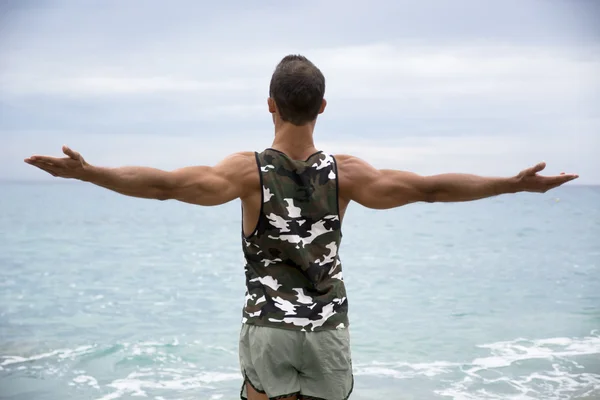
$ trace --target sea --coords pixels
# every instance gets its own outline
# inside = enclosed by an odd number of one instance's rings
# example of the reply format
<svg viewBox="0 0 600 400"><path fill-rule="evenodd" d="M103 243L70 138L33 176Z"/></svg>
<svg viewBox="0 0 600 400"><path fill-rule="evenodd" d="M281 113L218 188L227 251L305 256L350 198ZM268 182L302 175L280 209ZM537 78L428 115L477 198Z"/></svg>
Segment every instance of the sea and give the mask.
<svg viewBox="0 0 600 400"><path fill-rule="evenodd" d="M570 185L542 194L507 195L474 202L446 204L417 204L386 211L374 211L352 203L343 222L344 235L340 252L347 287L355 385L350 400L383 399L527 400L600 399L600 187ZM0 183L0 398L13 400L240 399L241 378L237 353L244 298L244 282L239 201L214 208L130 198L80 182L58 180L39 183L9 182Z"/></svg>

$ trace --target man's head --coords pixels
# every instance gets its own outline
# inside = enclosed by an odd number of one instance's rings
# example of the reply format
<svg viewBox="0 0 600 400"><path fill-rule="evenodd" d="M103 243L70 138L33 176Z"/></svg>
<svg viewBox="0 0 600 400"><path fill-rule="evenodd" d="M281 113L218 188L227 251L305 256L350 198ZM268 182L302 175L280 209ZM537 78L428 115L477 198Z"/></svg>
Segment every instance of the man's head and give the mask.
<svg viewBox="0 0 600 400"><path fill-rule="evenodd" d="M269 96L269 110L274 116L278 115L281 120L296 125L305 125L316 120L318 114L323 113L326 103L324 99L325 87L325 78L319 69L305 57L300 55L288 55L278 64L271 78Z"/></svg>

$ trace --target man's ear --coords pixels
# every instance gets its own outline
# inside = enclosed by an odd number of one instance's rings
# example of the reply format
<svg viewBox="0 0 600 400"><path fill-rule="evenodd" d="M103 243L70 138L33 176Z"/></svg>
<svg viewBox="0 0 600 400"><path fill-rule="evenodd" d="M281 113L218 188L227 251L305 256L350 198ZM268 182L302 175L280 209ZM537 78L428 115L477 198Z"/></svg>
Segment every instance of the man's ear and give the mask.
<svg viewBox="0 0 600 400"><path fill-rule="evenodd" d="M275 114L277 111L277 109L275 101L273 99L269 97L268 100L268 107L269 111L271 114Z"/></svg>
<svg viewBox="0 0 600 400"><path fill-rule="evenodd" d="M322 102L319 112L319 114L322 114L324 111L327 105L327 101L324 99L323 98Z"/></svg>

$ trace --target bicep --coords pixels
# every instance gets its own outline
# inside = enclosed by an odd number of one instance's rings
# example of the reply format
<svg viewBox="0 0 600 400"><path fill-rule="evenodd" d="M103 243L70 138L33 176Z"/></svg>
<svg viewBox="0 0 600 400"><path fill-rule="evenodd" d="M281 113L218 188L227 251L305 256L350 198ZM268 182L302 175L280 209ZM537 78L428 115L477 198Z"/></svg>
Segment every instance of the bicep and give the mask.
<svg viewBox="0 0 600 400"><path fill-rule="evenodd" d="M235 198L235 185L227 176L223 176L215 167L204 166L200 167L188 167L176 170L169 173L170 184L166 197L188 203L207 206L227 203Z"/></svg>
<svg viewBox="0 0 600 400"><path fill-rule="evenodd" d="M347 198L369 208L376 209L388 209L416 202L434 201L429 178L410 172L386 169L377 169L365 162L357 159L348 165L342 177Z"/></svg>
<svg viewBox="0 0 600 400"><path fill-rule="evenodd" d="M211 206L224 204L244 195L245 185L244 178L247 168L247 164L243 158L234 155L227 158L215 166L199 166L182 168L169 173L170 187L168 197L183 202L206 206Z"/></svg>
<svg viewBox="0 0 600 400"><path fill-rule="evenodd" d="M410 172L391 170L378 170L365 184L357 188L356 201L366 207L377 209L386 209L393 208L417 202L432 202L430 193L427 189L427 178Z"/></svg>

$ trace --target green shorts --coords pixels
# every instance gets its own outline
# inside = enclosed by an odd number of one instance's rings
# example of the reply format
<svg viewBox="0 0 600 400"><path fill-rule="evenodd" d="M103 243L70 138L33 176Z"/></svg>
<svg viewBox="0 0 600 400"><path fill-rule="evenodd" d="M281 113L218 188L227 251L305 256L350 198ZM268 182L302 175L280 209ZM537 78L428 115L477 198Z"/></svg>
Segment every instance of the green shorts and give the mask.
<svg viewBox="0 0 600 400"><path fill-rule="evenodd" d="M241 394L243 400L247 400L246 381L259 393L264 393L271 399L283 398L297 394L299 399L310 400L347 400L353 388L353 380L349 333L348 329L305 332L243 324L241 329L239 351L241 371L244 378Z"/></svg>

